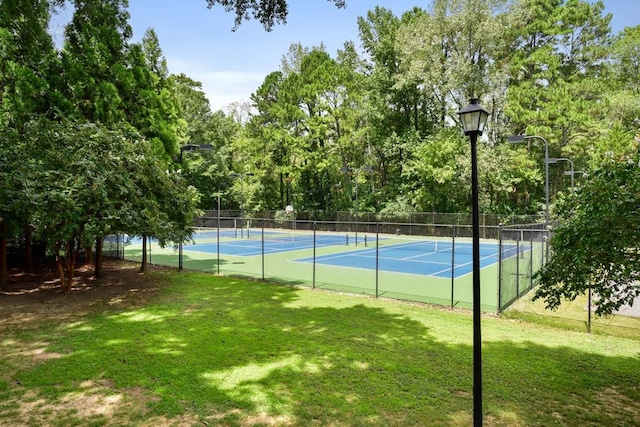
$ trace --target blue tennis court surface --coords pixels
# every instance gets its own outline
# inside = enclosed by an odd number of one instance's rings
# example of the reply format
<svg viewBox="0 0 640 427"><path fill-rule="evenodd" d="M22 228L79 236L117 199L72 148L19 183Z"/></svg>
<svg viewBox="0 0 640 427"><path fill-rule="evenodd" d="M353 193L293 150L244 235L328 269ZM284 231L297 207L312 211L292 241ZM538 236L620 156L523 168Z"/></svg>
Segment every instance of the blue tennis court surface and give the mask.
<svg viewBox="0 0 640 427"><path fill-rule="evenodd" d="M472 272L472 243L462 243L452 246L451 242L431 242L425 241L384 246L378 248L378 269L384 271L449 278L453 276L455 278ZM367 248L336 254L323 255L315 258L316 264L376 270L376 248ZM498 245L492 244L480 244L480 260L481 268L494 264L498 261ZM517 246L507 248L503 247L503 257L514 256L517 252ZM314 257L294 260L298 262L314 263Z"/></svg>
<svg viewBox="0 0 640 427"><path fill-rule="evenodd" d="M265 231L263 235L262 231L251 231L248 235L246 230L241 231L226 231L220 233L220 253L228 255L245 256L265 255L295 250L314 248L314 241L317 247L354 244L353 236L344 233L337 233L333 235L317 233L315 240L312 234L299 234ZM213 244L210 240L218 238L213 230L207 234L199 233L194 236L195 244L184 244L184 250L214 253L218 251L217 241ZM364 241L359 238L360 243Z"/></svg>
<svg viewBox="0 0 640 427"><path fill-rule="evenodd" d="M313 234L251 230L248 235L246 230L224 230L218 235L214 230L194 234L195 243L183 244L184 250L246 257L266 255L298 250L331 246L352 246L355 250L292 260L296 262L345 267L385 271L447 278L463 276L472 272L472 244L468 242L457 242L442 240L437 241L417 238L401 238L390 236L380 238L376 255L376 239L359 234L357 247L353 236L346 233L317 233L314 239ZM491 243L480 243L480 263L483 268L498 262L499 245ZM502 259L525 253L529 248L512 245L502 245Z"/></svg>

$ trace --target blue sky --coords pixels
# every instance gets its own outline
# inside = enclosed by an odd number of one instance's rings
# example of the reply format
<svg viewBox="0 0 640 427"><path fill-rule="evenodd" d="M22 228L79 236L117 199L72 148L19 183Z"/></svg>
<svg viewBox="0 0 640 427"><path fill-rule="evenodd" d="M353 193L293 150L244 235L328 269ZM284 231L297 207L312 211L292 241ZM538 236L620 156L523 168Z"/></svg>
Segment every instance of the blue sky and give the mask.
<svg viewBox="0 0 640 427"><path fill-rule="evenodd" d="M244 22L236 31L232 32L235 15L224 11L220 5L208 10L205 0L129 0L130 23L134 32L134 41L139 41L147 28L153 27L158 35L161 47L171 73L184 73L195 80L200 81L214 111L223 108L233 102L249 101L249 95L259 87L268 73L279 70L282 58L291 44L300 42L305 47L319 46L322 42L333 57L346 41L353 40L359 48L357 18L365 15L377 5L390 9L398 16L416 6L429 10L431 0L347 0L347 9L338 9L327 0L289 0L289 16L287 25L277 26L268 34L257 22ZM626 26L640 26L640 0L604 0L606 12L613 14L612 27L615 34Z"/></svg>

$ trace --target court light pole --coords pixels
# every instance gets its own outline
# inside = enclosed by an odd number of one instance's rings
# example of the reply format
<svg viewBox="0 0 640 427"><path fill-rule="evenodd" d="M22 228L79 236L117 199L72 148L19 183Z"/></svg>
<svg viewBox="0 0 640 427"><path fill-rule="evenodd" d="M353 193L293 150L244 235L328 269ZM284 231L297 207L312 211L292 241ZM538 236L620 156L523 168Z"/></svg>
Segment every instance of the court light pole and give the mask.
<svg viewBox="0 0 640 427"><path fill-rule="evenodd" d="M570 171L568 171L570 176L571 176L571 188L573 191L574 187L574 173L575 175L574 169L574 165L572 161L570 159L566 158L549 158L548 161L549 164L555 164L559 161L567 161L570 165Z"/></svg>
<svg viewBox="0 0 640 427"><path fill-rule="evenodd" d="M507 137L510 143L520 143L532 139L536 139L540 140L544 143L545 151L545 155L544 159L545 165L545 196L546 200L545 207L545 221L547 225L550 219L549 214L550 197L549 194L549 161L548 163L549 158L548 143L546 139L540 136L534 135L515 135Z"/></svg>
<svg viewBox="0 0 640 427"><path fill-rule="evenodd" d="M356 172L355 177L356 181L355 190L355 245L358 246L358 187L359 175L361 171L371 172L374 169L370 166L363 166L359 168L351 168L344 165L341 170L344 172Z"/></svg>
<svg viewBox="0 0 640 427"><path fill-rule="evenodd" d="M182 165L183 156L183 152L186 151L202 150L209 151L213 149L213 146L210 144L187 144L180 147L179 162ZM178 269L181 270L183 269L183 243L180 239L179 246L179 252Z"/></svg>
<svg viewBox="0 0 640 427"><path fill-rule="evenodd" d="M478 98L472 98L469 104L458 112L465 135L469 136L471 145L471 169L472 217L472 256L473 274L472 278L473 302L473 411L474 427L482 427L482 358L481 341L480 266L480 249L478 179L477 162L477 136L482 135L489 113L478 103Z"/></svg>

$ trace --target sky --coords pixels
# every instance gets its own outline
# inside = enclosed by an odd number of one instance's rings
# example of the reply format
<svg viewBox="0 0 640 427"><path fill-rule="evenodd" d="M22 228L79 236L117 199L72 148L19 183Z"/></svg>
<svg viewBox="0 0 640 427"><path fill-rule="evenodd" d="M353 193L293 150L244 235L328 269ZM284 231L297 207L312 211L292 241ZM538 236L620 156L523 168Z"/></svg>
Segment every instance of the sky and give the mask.
<svg viewBox="0 0 640 427"><path fill-rule="evenodd" d="M289 0L289 14L286 25L275 26L271 32L266 32L258 22L244 21L237 30L233 31L235 14L227 12L219 5L209 10L205 0L129 0L130 24L133 30L133 42L139 42L148 28L153 28L156 32L170 72L174 74L183 73L201 83L213 111L226 108L231 103L249 101L250 94L256 91L269 73L279 70L282 58L287 52L291 44L299 43L309 48L323 44L333 58L349 39L359 48L357 18L378 6L391 10L397 17L416 6L426 10L430 8L431 0L347 0L347 9L337 9L333 3L326 0ZM640 0L604 0L605 12L613 14L611 24L613 32L617 33L625 27L640 25ZM62 34L62 25L58 23L58 31L53 27L54 33Z"/></svg>

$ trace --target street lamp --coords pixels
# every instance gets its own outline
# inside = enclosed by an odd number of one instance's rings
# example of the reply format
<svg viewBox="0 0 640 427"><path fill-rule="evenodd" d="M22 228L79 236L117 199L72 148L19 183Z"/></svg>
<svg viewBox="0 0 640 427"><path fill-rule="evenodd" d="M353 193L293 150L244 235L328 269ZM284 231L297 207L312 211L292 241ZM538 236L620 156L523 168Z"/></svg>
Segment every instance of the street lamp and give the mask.
<svg viewBox="0 0 640 427"><path fill-rule="evenodd" d="M474 373L473 386L473 396L474 404L473 408L474 426L478 427L482 426L482 364L481 337L480 270L480 249L478 181L477 160L477 139L483 132L489 113L479 105L477 99L473 98L467 106L458 111L465 135L469 136L471 144L471 168L472 182L471 186L472 198L472 255L473 275L472 279L473 297L473 369Z"/></svg>
<svg viewBox="0 0 640 427"><path fill-rule="evenodd" d="M351 172L355 171L356 173L355 177L356 181L355 190L355 245L358 246L358 190L359 172L364 171L370 172L374 169L370 166L363 166L359 168L352 168L345 165L340 169L344 172Z"/></svg>
<svg viewBox="0 0 640 427"><path fill-rule="evenodd" d="M530 139L539 139L544 143L545 149L545 195L546 199L545 210L545 221L548 225L549 221L549 173L548 162L549 158L548 145L546 139L540 136L530 135L517 135L513 136L509 136L507 140L511 143L520 143Z"/></svg>
<svg viewBox="0 0 640 427"><path fill-rule="evenodd" d="M565 161L569 162L570 166L570 170L568 174L569 175L571 176L571 188L573 191L574 187L574 173L575 175L574 169L574 165L572 161L570 159L566 158L549 158L548 161L549 164L555 164L559 161Z"/></svg>
<svg viewBox="0 0 640 427"><path fill-rule="evenodd" d="M180 147L179 163L182 163L183 156L183 152L186 151L204 150L209 151L213 149L213 146L210 144L187 144ZM182 271L183 265L183 243L180 239L179 246L179 252L178 269Z"/></svg>

